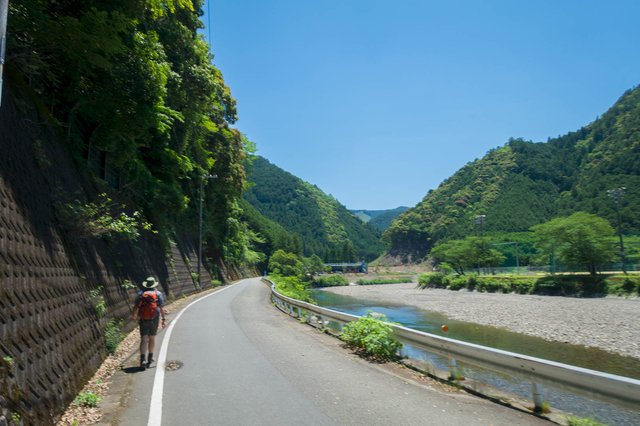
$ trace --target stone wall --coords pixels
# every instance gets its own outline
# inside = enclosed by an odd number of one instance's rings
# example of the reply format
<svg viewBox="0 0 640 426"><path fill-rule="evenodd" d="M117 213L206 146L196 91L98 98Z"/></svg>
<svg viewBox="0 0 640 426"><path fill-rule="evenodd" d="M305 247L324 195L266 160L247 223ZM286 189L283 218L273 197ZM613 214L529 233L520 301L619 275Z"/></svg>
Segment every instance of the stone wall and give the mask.
<svg viewBox="0 0 640 426"><path fill-rule="evenodd" d="M135 325L127 320L131 313L131 305L137 290L134 286L151 274L161 281L164 292L173 298L199 291L192 278L195 255L192 245L178 242L165 249L154 235L147 235L135 244L74 235L73 229L61 223L57 204L61 197L86 199L86 194L97 192L96 183L79 173L58 137L61 130L42 125L43 120L32 110L19 109L6 89L0 114L0 419L18 412L24 424L53 424L105 358L104 330L110 320L124 320L125 330L131 330ZM202 283L211 283L211 278L203 267ZM98 306L103 303L106 308L103 313Z"/></svg>

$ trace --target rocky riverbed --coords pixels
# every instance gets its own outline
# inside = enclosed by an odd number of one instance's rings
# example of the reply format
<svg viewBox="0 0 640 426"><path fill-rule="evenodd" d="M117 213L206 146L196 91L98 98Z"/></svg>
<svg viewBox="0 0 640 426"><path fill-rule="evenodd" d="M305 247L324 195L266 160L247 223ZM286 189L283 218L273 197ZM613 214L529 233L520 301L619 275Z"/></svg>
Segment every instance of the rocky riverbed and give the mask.
<svg viewBox="0 0 640 426"><path fill-rule="evenodd" d="M453 319L504 328L516 332L539 337L549 340L599 348L614 353L640 359L640 299L612 297L602 298L577 298L456 291L440 289L418 289L415 283L403 284L334 287L326 290L339 294L375 301L408 305L427 310L437 311Z"/></svg>

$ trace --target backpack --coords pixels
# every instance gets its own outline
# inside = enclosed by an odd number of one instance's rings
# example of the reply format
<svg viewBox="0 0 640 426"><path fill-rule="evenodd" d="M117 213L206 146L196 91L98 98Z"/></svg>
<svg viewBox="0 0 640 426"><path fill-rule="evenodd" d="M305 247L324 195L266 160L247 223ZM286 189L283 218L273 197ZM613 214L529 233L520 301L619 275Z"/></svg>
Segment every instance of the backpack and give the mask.
<svg viewBox="0 0 640 426"><path fill-rule="evenodd" d="M138 302L139 318L142 320L149 320L153 319L157 316L158 300L158 295L156 289L153 290L145 291L141 294L139 304Z"/></svg>

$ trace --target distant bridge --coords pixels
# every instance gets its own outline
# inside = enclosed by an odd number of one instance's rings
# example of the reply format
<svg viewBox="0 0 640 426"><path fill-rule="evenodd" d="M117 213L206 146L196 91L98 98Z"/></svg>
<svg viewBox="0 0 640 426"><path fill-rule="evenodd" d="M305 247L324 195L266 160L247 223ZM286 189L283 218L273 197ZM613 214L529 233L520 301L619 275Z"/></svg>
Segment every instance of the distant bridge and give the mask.
<svg viewBox="0 0 640 426"><path fill-rule="evenodd" d="M368 264L363 261L356 263L326 263L325 266L329 267L331 272L347 272L368 273Z"/></svg>

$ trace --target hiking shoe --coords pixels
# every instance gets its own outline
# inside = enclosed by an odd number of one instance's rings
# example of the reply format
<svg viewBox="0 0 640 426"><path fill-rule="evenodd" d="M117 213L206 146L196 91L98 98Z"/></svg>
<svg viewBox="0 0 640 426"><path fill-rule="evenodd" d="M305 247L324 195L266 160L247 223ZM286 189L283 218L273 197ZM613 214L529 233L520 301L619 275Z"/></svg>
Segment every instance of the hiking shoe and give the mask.
<svg viewBox="0 0 640 426"><path fill-rule="evenodd" d="M153 359L149 359L146 364L146 368L150 368L151 364L155 361Z"/></svg>
<svg viewBox="0 0 640 426"><path fill-rule="evenodd" d="M140 368L143 372L146 369L147 365L144 361L140 361Z"/></svg>

